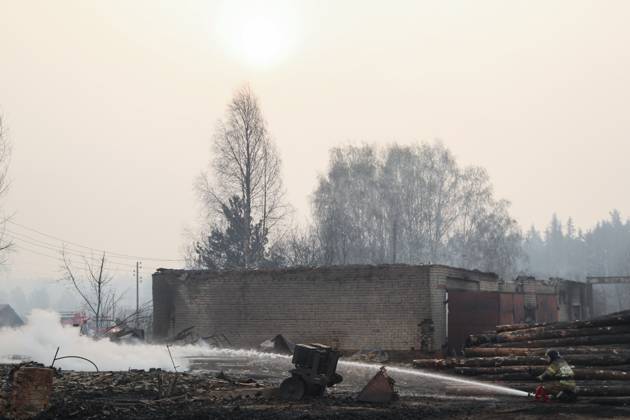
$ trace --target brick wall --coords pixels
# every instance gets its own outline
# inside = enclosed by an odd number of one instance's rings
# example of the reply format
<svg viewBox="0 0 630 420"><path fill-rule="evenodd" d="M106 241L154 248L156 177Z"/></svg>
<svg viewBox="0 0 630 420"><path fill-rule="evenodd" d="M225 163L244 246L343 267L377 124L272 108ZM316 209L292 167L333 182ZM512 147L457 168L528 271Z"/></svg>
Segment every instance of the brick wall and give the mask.
<svg viewBox="0 0 630 420"><path fill-rule="evenodd" d="M28 367L20 367L14 370L10 385L10 391L8 405L8 417L18 419L29 419L35 417L49 406L49 401L52 391L52 387L54 370L50 368Z"/></svg>
<svg viewBox="0 0 630 420"><path fill-rule="evenodd" d="M447 270L434 266L389 265L385 266L347 266L310 269L306 268L274 270L219 272L182 270L161 270L153 275L154 333L155 339L164 339L190 326L195 326L199 335L225 334L234 345L241 347L257 347L261 342L281 333L295 342L319 342L335 346L343 350L352 350L374 347L389 350L402 350L419 349L422 340L420 324L423 320L432 319L436 327L433 333L432 347L435 351L443 344L445 324L444 301Z"/></svg>

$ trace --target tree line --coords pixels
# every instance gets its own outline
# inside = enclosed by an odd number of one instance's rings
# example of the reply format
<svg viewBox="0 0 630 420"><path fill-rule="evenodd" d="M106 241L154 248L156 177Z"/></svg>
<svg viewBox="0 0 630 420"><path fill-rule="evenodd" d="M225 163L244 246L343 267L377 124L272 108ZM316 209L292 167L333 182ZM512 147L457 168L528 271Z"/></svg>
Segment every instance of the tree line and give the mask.
<svg viewBox="0 0 630 420"><path fill-rule="evenodd" d="M213 139L213 157L208 170L198 178L196 187L205 209L206 226L190 246L187 258L189 266L196 268L221 269L257 269L270 267L400 263L413 264L437 263L495 272L507 280L519 274L581 278L590 273L626 273L630 270L629 243L630 222L622 222L619 212L613 212L611 218L585 233L577 232L570 220L564 229L555 216L549 228L542 234L532 227L525 235L509 212L509 202L496 197L487 172L481 167L460 165L448 148L439 142L381 147L368 145L332 148L327 172L319 177L317 185L311 196L312 224L299 229L289 223L290 206L285 199L280 169L281 160L272 140L257 97L247 86L237 91L227 108L225 119L218 122Z"/></svg>
<svg viewBox="0 0 630 420"><path fill-rule="evenodd" d="M367 145L359 147L349 146L332 150L328 173L321 177L313 196L314 233L319 245L320 263L324 264L439 263L470 267L507 274L518 260L520 236L516 222L509 216L506 202L494 198L487 173L480 167L461 167L442 143L408 146L393 145L382 149Z"/></svg>
<svg viewBox="0 0 630 420"><path fill-rule="evenodd" d="M564 224L554 213L548 226L541 232L532 226L524 236L523 248L527 257L524 266L524 270L533 274L541 276L550 276L582 280L589 276L605 276L630 275L630 220L624 221L619 211L613 209L607 219L597 222L593 228L583 231L575 227L571 217Z"/></svg>

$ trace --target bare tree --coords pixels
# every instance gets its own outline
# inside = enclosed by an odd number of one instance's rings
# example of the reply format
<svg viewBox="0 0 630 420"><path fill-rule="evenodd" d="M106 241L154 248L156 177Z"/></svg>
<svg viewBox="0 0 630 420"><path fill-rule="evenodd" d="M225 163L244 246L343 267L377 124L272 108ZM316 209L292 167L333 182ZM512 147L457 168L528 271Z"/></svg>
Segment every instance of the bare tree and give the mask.
<svg viewBox="0 0 630 420"><path fill-rule="evenodd" d="M225 214L229 211L235 212L234 203L242 207L242 226L234 229L242 233L242 240L239 247L242 254L243 268L250 268L258 265L258 251L254 245L254 241L261 242L254 237L263 235L263 243L275 226L285 217L287 208L283 201L284 195L280 170L281 161L268 132L258 100L248 86L237 91L227 109L225 121L218 122L213 141L213 156L210 173L203 174L196 185L215 227L226 227Z"/></svg>
<svg viewBox="0 0 630 420"><path fill-rule="evenodd" d="M11 151L11 147L6 135L4 128L2 117L0 115L0 198L2 198L7 192L9 185L8 173ZM6 237L6 224L9 219L8 215L0 215L0 264L5 263L7 252L11 247L13 243Z"/></svg>
<svg viewBox="0 0 630 420"><path fill-rule="evenodd" d="M286 260L286 266L316 266L320 264L321 253L319 239L316 233L310 229L301 229L295 226L287 236L282 245L282 253Z"/></svg>
<svg viewBox="0 0 630 420"><path fill-rule="evenodd" d="M105 253L97 260L92 260L82 256L82 268L74 268L68 253L64 248L61 252L63 267L62 265L64 275L62 280L68 282L74 289L83 301L94 319L96 335L101 333L104 327L103 323L108 317L113 318L115 309L123 295L117 293L111 286L112 276L107 273L106 268L106 257Z"/></svg>

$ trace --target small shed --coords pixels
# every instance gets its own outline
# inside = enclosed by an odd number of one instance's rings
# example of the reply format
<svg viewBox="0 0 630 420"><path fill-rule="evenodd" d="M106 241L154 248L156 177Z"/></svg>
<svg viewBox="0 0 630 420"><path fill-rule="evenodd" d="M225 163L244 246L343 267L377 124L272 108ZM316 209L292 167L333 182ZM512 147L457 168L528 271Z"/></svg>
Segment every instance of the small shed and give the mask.
<svg viewBox="0 0 630 420"><path fill-rule="evenodd" d="M17 313L13 309L9 304L0 304L0 328L11 327L18 327L23 325L24 323Z"/></svg>

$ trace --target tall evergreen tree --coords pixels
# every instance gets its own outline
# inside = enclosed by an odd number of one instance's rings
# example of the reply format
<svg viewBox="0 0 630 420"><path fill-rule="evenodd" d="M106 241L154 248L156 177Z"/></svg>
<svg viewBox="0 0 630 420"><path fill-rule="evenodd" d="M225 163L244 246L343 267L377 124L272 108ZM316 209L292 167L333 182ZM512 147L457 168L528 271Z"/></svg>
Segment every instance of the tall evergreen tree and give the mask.
<svg viewBox="0 0 630 420"><path fill-rule="evenodd" d="M263 229L261 220L255 225L251 225L251 221L246 216L246 210L240 197L234 195L229 201L229 205L223 205L223 214L225 221L225 228L214 227L206 241L195 243L195 254L198 258L196 265L212 269L232 269L243 268L246 263L246 256L244 251L248 245L250 252L249 257L251 261L255 261L257 265L261 265L264 260L267 240L267 233ZM249 244L245 244L249 237Z"/></svg>

